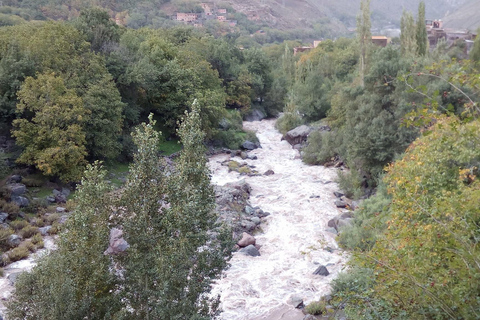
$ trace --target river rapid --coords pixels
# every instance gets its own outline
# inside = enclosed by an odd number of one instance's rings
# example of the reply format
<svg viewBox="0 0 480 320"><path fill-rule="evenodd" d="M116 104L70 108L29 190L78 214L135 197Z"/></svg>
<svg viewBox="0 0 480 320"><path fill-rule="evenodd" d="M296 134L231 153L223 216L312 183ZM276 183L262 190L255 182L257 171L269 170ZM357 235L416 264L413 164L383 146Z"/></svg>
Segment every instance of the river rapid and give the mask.
<svg viewBox="0 0 480 320"><path fill-rule="evenodd" d="M281 141L282 136L274 127L275 120L263 120L244 123L244 129L255 131L262 147L248 153L257 156L257 160L242 160L237 157L231 159L253 165L258 172L263 173L270 169L275 172L271 176L242 176L236 172L229 172L227 167L220 164L231 156L222 153L210 158L209 164L212 174L212 184L220 185L244 179L251 185L252 189L250 200L251 204L271 213L260 225L261 231L255 235L261 256L257 257L246 256L235 252L230 262L231 266L214 286L213 293L220 294L222 311L221 320L279 319L302 319L301 314L288 304L288 300L295 295L303 298L305 304L318 299L331 291L330 283L344 267L348 257L338 247L335 241L335 234L327 231L327 222L340 212L334 204L335 197L332 192L339 190L335 182L337 169L306 165L301 160L298 151L293 149L287 141ZM330 273L327 277L312 274L321 265L325 265Z"/></svg>

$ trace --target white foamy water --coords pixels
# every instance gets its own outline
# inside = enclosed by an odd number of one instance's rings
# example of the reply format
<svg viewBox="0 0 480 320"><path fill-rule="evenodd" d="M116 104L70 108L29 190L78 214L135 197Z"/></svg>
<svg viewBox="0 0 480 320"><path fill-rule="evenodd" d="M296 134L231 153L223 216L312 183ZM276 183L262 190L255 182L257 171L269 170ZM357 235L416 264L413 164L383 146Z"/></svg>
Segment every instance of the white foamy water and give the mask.
<svg viewBox="0 0 480 320"><path fill-rule="evenodd" d="M330 292L330 282L344 266L347 259L340 249L331 253L323 249L327 247L338 248L334 239L335 235L326 231L328 221L340 213L333 203L335 199L333 192L338 190L335 180L337 169L306 165L300 160L298 151L292 149L289 143L281 140L281 134L274 129L275 120L264 120L253 122L244 122L244 128L255 131L263 148L249 152L257 156L258 160L242 160L237 157L231 159L254 166L261 174L270 169L276 173L270 176L246 177L234 172L228 172L228 168L220 164L231 155L217 155L209 159L209 165L212 172L212 183L219 185L244 179L252 186L251 204L271 213L260 225L262 232L254 234L260 247L261 257L250 257L236 252L230 262L231 266L214 287L213 294L221 294L222 320L249 320L266 314L275 309L284 308L289 298L295 294L303 297L305 303L316 300ZM326 265L331 275L325 277L312 274L319 265Z"/></svg>

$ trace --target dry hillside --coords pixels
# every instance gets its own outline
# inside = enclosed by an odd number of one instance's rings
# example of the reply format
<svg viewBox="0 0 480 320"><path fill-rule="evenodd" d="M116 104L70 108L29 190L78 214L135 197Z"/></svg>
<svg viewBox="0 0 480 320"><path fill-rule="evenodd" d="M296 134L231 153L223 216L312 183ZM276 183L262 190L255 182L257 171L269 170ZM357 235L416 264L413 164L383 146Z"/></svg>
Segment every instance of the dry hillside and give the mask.
<svg viewBox="0 0 480 320"><path fill-rule="evenodd" d="M480 0L470 0L458 9L449 14L444 18L445 26L451 28L456 28L474 30L480 28Z"/></svg>

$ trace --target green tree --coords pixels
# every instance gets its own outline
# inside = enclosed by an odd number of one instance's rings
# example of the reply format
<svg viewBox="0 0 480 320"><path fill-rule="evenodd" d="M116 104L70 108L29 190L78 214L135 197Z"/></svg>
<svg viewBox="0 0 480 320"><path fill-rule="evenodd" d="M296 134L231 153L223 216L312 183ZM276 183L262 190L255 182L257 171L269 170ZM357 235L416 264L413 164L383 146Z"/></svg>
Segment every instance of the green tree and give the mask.
<svg viewBox="0 0 480 320"><path fill-rule="evenodd" d="M108 220L112 209L112 203L109 192L111 188L105 180L106 171L96 164L87 168L85 175L76 193L76 208L68 220L58 242L58 249L43 257L32 271L23 273L16 283L16 289L8 306L8 319L43 319L48 320L87 319L111 319L119 309L119 300L116 294L116 275L111 272L111 265L110 258L103 253L107 247L109 234Z"/></svg>
<svg viewBox="0 0 480 320"><path fill-rule="evenodd" d="M369 48L371 44L371 31L370 8L370 0L362 0L360 3L360 8L361 12L357 17L357 36L360 48L360 60L359 65L360 81L360 85L363 86L364 82L365 73L367 73Z"/></svg>
<svg viewBox="0 0 480 320"><path fill-rule="evenodd" d="M422 56L426 55L428 47L428 39L426 27L425 22L425 4L422 0L419 4L418 10L418 14L416 26L416 34L417 50L417 55Z"/></svg>
<svg viewBox="0 0 480 320"><path fill-rule="evenodd" d="M83 108L83 102L73 90L66 88L62 78L53 74L39 74L36 79L28 77L18 94L20 101L17 105L17 112L26 116L13 122L14 126L13 135L16 139L18 145L22 146L24 149L17 162L34 165L46 175L58 175L63 181L75 181L79 179L86 163L85 158L87 154L85 146L85 134L82 128L88 112ZM33 114L30 119L29 114Z"/></svg>
<svg viewBox="0 0 480 320"><path fill-rule="evenodd" d="M400 44L403 55L408 55L412 56L417 54L417 46L416 31L415 22L413 17L411 13L404 10L401 19L401 27Z"/></svg>
<svg viewBox="0 0 480 320"><path fill-rule="evenodd" d="M480 37L477 36L477 37L475 40L473 48L470 53L470 59L474 60L472 61L480 62ZM478 35L478 32L477 33Z"/></svg>
<svg viewBox="0 0 480 320"><path fill-rule="evenodd" d="M218 276L225 265L226 247L215 245L216 241L207 244L210 239L208 232L214 227L215 217L212 211L214 202L212 189L209 182L203 145L204 134L200 131L200 118L198 106L195 104L178 131L184 147L175 170L165 175L165 165L159 158L157 153L158 133L154 131L152 120L135 131L134 138L139 150L131 167L129 179L122 199L125 219L123 223L126 241L131 245L125 257L119 257L119 261L124 269L122 287L124 301L131 311L124 307L123 318L128 319L171 319L176 317L187 318L204 319L216 312L216 303L209 300L205 294L210 288L211 281Z"/></svg>

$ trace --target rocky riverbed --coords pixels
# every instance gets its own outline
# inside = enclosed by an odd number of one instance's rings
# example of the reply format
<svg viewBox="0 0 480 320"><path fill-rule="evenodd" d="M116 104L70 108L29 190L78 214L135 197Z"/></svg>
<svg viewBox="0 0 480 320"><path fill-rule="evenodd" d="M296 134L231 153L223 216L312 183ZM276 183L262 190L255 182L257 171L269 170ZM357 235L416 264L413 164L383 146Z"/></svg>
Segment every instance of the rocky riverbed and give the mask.
<svg viewBox="0 0 480 320"><path fill-rule="evenodd" d="M301 299L306 304L330 293L330 283L345 266L347 256L338 247L335 241L335 233L328 225L328 221L338 215L340 210L334 203L336 199L334 192L338 190L335 180L337 169L306 165L301 161L299 153L286 141L281 141L282 135L274 129L275 120L244 122L245 129L255 131L262 147L248 152L248 156L237 154L219 154L211 157L209 163L212 174L212 183L219 186L244 180L250 185L250 203L252 207L258 206L271 215L262 218L262 222L255 232L256 242L260 255L254 257L236 252L230 262L231 266L214 286L214 294L220 294L223 312L221 318L226 320L277 319L303 319L303 314L293 306ZM233 170L226 164L235 161L247 168L251 169L255 174ZM320 266L325 266L328 271L328 275L313 274Z"/></svg>

